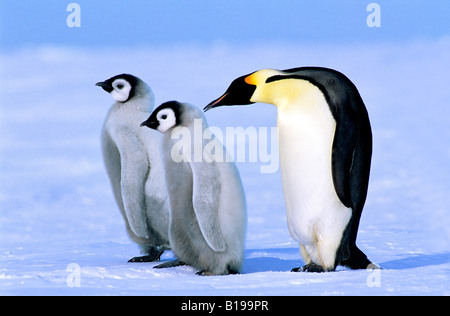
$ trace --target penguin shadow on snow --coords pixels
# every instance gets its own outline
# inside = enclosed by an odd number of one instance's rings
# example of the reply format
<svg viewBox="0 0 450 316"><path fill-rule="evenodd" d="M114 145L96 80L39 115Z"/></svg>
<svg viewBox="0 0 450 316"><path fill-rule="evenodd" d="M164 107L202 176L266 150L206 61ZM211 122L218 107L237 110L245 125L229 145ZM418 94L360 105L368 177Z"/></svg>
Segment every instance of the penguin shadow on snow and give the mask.
<svg viewBox="0 0 450 316"><path fill-rule="evenodd" d="M298 248L273 248L269 249L245 249L245 257L242 270L240 274L247 274L263 272L290 272L295 267L304 264L300 256ZM177 258L170 252L167 253L163 255L160 263L168 262ZM279 257L287 257L298 256L298 259L282 259Z"/></svg>
<svg viewBox="0 0 450 316"><path fill-rule="evenodd" d="M405 258L394 260L389 261L379 264L383 269L402 270L422 267L426 267L443 264L450 263L450 252L443 252L445 253L431 254L408 254Z"/></svg>
<svg viewBox="0 0 450 316"><path fill-rule="evenodd" d="M262 272L288 272L295 267L303 264L300 258L299 252L298 248L275 248L271 249L246 249L245 257L242 274L246 274ZM293 255L298 257L298 259L282 259L278 257L290 257Z"/></svg>
<svg viewBox="0 0 450 316"><path fill-rule="evenodd" d="M263 272L289 272L293 268L304 264L298 253L299 252L298 248L272 248L268 249L246 249L243 267L241 274L247 274ZM401 270L424 267L428 267L443 264L450 263L450 252L443 252L445 253L431 254L412 254L408 255L404 258L379 263L382 269ZM176 259L174 256L170 257L170 251L169 254L165 255L163 261ZM298 255L298 259L281 259L280 256L290 257Z"/></svg>

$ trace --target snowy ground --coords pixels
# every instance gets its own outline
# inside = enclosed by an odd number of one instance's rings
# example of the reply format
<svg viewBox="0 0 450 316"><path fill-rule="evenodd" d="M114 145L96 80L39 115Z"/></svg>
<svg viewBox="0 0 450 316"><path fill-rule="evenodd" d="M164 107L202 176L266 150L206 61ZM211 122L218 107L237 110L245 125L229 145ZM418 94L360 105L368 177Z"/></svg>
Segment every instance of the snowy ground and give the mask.
<svg viewBox="0 0 450 316"><path fill-rule="evenodd" d="M117 294L166 295L450 295L450 163L450 94L448 75L450 67L450 38L434 42L422 41L381 45L325 46L295 46L270 44L251 47L234 47L219 43L212 46L192 46L157 48L136 48L132 50L91 50L38 47L0 55L1 74L0 145L0 294L5 295L113 295ZM291 268L302 265L297 245L288 234L279 172L272 174L259 174L260 163L238 163L248 199L248 225L244 273L240 275L213 277L196 277L194 268L182 267L155 271L152 263L127 263L128 259L138 254L138 249L127 237L119 211L115 205L103 167L99 147L99 130L113 99L93 84L119 73L128 72L141 77L153 87L158 103L175 99L202 107L221 94L234 78L261 68L290 68L304 65L315 65L335 68L347 74L359 88L370 114L374 137L374 151L369 194L362 217L358 239L359 247L384 270L352 271L340 268L337 272L321 274L290 273ZM275 126L276 109L268 104L249 107L222 108L206 113L210 125L224 128L228 126L258 127ZM163 260L170 260L173 256L170 252L163 255Z"/></svg>

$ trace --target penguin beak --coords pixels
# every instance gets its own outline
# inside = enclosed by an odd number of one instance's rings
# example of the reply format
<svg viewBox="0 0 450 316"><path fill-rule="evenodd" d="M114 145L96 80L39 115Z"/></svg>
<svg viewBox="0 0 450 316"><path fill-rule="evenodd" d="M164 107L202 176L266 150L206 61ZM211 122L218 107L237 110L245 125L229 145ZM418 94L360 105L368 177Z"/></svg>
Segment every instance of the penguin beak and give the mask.
<svg viewBox="0 0 450 316"><path fill-rule="evenodd" d="M157 121L155 121L150 118L140 124L140 127L145 127L143 126L153 129L157 130L156 129L158 128L159 124L159 122Z"/></svg>
<svg viewBox="0 0 450 316"><path fill-rule="evenodd" d="M111 93L113 91L113 87L108 83L105 81L103 82L98 82L97 81L96 86L99 86L103 88L106 92Z"/></svg>
<svg viewBox="0 0 450 316"><path fill-rule="evenodd" d="M213 108L221 106L246 105L254 103L255 102L250 101L257 87L256 85L247 82L246 80L249 75L248 75L237 78L233 81L227 90L222 96L208 104L204 109L205 112Z"/></svg>
<svg viewBox="0 0 450 316"><path fill-rule="evenodd" d="M203 108L204 112L206 112L211 109L215 107L218 107L222 105L224 105L220 103L229 95L229 93L225 93L224 95L208 104L204 109Z"/></svg>

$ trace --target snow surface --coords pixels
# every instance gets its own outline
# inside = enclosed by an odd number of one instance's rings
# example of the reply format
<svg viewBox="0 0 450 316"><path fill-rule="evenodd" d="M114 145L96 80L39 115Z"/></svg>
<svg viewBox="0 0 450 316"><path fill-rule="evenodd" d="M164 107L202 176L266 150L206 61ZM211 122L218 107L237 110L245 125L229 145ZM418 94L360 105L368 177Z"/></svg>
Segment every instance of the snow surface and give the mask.
<svg viewBox="0 0 450 316"><path fill-rule="evenodd" d="M55 47L33 47L0 55L0 163L0 295L355 295L450 295L450 186L450 93L448 75L450 68L450 38L435 41L415 41L395 43L339 46L297 46L273 43L237 47L218 42L211 46L136 47L132 49L82 49ZM115 204L101 160L99 137L102 122L113 99L93 84L120 73L127 72L139 76L153 87L158 104L170 100L186 101L201 107L220 95L234 78L261 68L284 69L308 65L316 65L338 69L347 75L358 87L370 114L374 137L374 151L369 192L358 235L358 246L384 270L351 271L340 267L337 272L318 274L290 273L291 268L303 265L297 245L288 234L280 173L263 174L258 171L262 163L238 163L248 201L248 225L243 275L200 277L192 267L183 267L161 270L151 269L157 263L126 263L129 258L138 255L138 248L126 235L122 219ZM276 110L273 106L260 104L246 107L222 108L207 113L208 124L224 129L228 126L265 127L276 126ZM161 259L170 260L174 255L168 251Z"/></svg>

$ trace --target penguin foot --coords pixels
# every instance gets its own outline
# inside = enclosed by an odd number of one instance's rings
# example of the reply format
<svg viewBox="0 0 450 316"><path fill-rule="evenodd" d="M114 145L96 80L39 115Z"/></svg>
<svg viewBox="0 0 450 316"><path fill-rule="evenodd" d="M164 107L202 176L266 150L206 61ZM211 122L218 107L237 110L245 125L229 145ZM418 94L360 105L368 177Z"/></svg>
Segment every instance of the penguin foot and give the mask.
<svg viewBox="0 0 450 316"><path fill-rule="evenodd" d="M314 263L310 263L302 267L292 269L291 272L309 272L320 273L325 272L324 268L321 266Z"/></svg>
<svg viewBox="0 0 450 316"><path fill-rule="evenodd" d="M204 276L208 276L219 275L215 273L205 270L201 270L196 273L196 275ZM227 271L227 273L219 274L220 275L240 274L239 273L238 271L232 270L228 268Z"/></svg>
<svg viewBox="0 0 450 316"><path fill-rule="evenodd" d="M204 270L200 270L202 271L198 271L196 274L196 275L205 276L209 276L216 275L212 273L212 272Z"/></svg>
<svg viewBox="0 0 450 316"><path fill-rule="evenodd" d="M155 269L171 268L174 267L187 265L184 262L178 259L175 260L169 261L158 265L153 267Z"/></svg>
<svg viewBox="0 0 450 316"><path fill-rule="evenodd" d="M240 272L233 270L229 268L228 269L228 273L233 275L240 274Z"/></svg>
<svg viewBox="0 0 450 316"><path fill-rule="evenodd" d="M198 275L208 276L215 275L225 275L236 274L240 274L239 272L229 268L228 266L226 272L222 273L214 273L210 271L204 270L199 271L195 274Z"/></svg>
<svg viewBox="0 0 450 316"><path fill-rule="evenodd" d="M350 258L346 260L341 262L340 264L354 270L359 269L367 269L367 268L375 266L367 257L358 247L354 247L351 251L350 254Z"/></svg>
<svg viewBox="0 0 450 316"><path fill-rule="evenodd" d="M149 254L143 256L139 256L131 258L128 262L153 262L159 260L160 257L164 251L161 248L157 247L151 247L149 250Z"/></svg>
<svg viewBox="0 0 450 316"><path fill-rule="evenodd" d="M140 256L134 257L127 261L132 263L135 262L153 262L159 260L159 256L155 258L155 256L151 255L147 255L143 256Z"/></svg>

